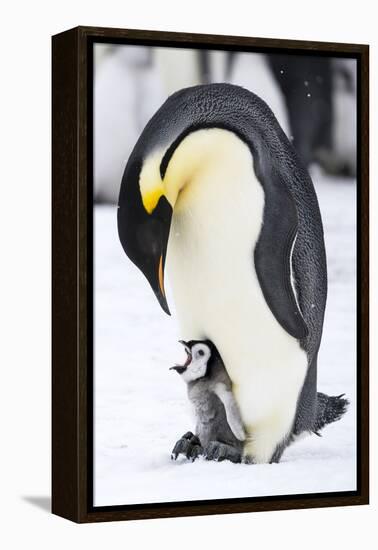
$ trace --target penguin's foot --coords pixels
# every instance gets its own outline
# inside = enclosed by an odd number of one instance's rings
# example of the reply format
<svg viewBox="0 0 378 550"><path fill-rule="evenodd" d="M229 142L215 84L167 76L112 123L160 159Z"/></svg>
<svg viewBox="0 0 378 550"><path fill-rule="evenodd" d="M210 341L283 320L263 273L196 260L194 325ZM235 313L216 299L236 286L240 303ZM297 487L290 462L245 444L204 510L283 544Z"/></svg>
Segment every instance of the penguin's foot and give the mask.
<svg viewBox="0 0 378 550"><path fill-rule="evenodd" d="M199 456L203 454L203 450L199 438L191 432L187 432L177 441L172 451L171 456L171 460L176 460L179 454L185 455L188 460L194 461Z"/></svg>
<svg viewBox="0 0 378 550"><path fill-rule="evenodd" d="M229 460L234 463L241 463L241 453L235 448L230 445L225 444L217 441L210 441L205 448L204 453L206 459L209 460L219 461Z"/></svg>

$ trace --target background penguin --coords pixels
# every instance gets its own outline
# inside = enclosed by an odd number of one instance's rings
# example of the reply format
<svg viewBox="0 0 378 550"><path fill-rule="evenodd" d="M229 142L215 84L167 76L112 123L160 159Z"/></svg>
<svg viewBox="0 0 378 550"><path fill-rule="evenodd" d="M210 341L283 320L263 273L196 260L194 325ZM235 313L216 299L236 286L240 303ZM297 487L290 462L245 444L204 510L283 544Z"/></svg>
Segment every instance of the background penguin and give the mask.
<svg viewBox="0 0 378 550"><path fill-rule="evenodd" d="M260 463L278 460L292 435L311 430L316 417L317 397L316 383L317 357L321 339L327 289L326 261L321 217L312 181L268 106L256 95L240 87L226 84L214 84L184 89L170 96L144 129L126 165L119 198L118 227L120 240L127 255L141 270L149 281L162 308L169 313L164 287L164 270L166 259L177 313L184 338L210 339L219 350L233 384L233 389L247 434L244 452L247 459Z"/></svg>
<svg viewBox="0 0 378 550"><path fill-rule="evenodd" d="M196 422L195 435L191 432L187 432L175 445L171 455L175 460L179 454L184 454L189 459L193 460L203 454L207 459L221 461L227 459L233 462L240 462L245 434L239 411L232 392L232 384L218 352L213 344L208 341L180 341L185 347L187 359L184 365L177 365L171 368L178 372L187 385L188 396L193 406Z"/></svg>
<svg viewBox="0 0 378 550"><path fill-rule="evenodd" d="M94 133L94 192L96 201L104 203L116 203L119 192L119 186L127 157L131 152L134 144L146 123L166 97L161 81L161 77L157 66L153 59L151 50L137 46L125 45L110 46L106 44L97 43L95 47L94 116L94 125L96 129Z"/></svg>
<svg viewBox="0 0 378 550"><path fill-rule="evenodd" d="M289 56L282 54L267 55L267 61L285 99L289 121L289 131L285 132L292 137L292 142L302 161L307 167L316 161L329 174L349 176L355 177L356 173L356 64L354 59L328 58L313 56ZM281 120L274 108L274 112L282 126ZM287 126L283 125L283 129L287 131Z"/></svg>
<svg viewBox="0 0 378 550"><path fill-rule="evenodd" d="M306 167L318 159L318 152L322 150L331 150L332 146L331 130L333 119L332 84L331 59L317 56L290 56L277 54L267 58L272 72L283 94L287 109L290 125L290 133L293 145Z"/></svg>
<svg viewBox="0 0 378 550"><path fill-rule="evenodd" d="M356 62L352 59L321 57L310 55L291 55L236 52L215 50L95 44L95 88L94 101L95 131L94 180L96 202L117 202L121 177L128 156L137 137L154 111L168 95L183 87L218 82L227 82L247 88L263 98L267 102L285 133L292 141L306 167L315 162L331 175L356 176Z"/></svg>

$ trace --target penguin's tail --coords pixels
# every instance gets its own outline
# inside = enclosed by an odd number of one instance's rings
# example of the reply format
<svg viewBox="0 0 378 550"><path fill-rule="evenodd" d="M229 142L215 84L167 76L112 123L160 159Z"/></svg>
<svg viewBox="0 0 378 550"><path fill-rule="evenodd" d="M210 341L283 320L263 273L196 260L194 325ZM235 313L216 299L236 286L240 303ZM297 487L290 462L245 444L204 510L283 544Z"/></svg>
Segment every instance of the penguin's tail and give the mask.
<svg viewBox="0 0 378 550"><path fill-rule="evenodd" d="M349 399L344 398L345 394L342 394L338 396L331 396L318 392L317 395L317 412L314 427L312 431L317 435L321 435L319 432L328 424L338 421L345 413L349 404Z"/></svg>

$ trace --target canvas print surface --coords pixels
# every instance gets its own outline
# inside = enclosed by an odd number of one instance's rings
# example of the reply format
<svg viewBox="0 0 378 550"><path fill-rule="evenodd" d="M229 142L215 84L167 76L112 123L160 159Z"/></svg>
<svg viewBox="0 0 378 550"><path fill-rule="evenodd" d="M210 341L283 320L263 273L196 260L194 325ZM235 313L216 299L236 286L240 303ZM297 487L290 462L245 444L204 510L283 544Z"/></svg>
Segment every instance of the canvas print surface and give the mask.
<svg viewBox="0 0 378 550"><path fill-rule="evenodd" d="M322 56L153 47L98 43L94 47L94 198L93 209L94 307L93 484L94 506L102 506L351 491L356 489L356 104L357 60Z"/></svg>

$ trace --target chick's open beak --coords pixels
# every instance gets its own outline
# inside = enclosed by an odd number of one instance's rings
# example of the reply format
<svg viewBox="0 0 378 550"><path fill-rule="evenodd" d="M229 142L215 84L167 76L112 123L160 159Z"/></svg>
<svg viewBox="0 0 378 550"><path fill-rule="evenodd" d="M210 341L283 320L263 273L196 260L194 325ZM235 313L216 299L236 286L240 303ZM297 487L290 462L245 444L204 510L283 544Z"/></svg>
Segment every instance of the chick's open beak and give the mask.
<svg viewBox="0 0 378 550"><path fill-rule="evenodd" d="M170 370L175 370L180 374L182 374L187 368L191 362L192 360L192 355L190 349L185 341L181 340L179 342L183 345L184 345L187 356L185 361L183 365L176 365L170 368Z"/></svg>

